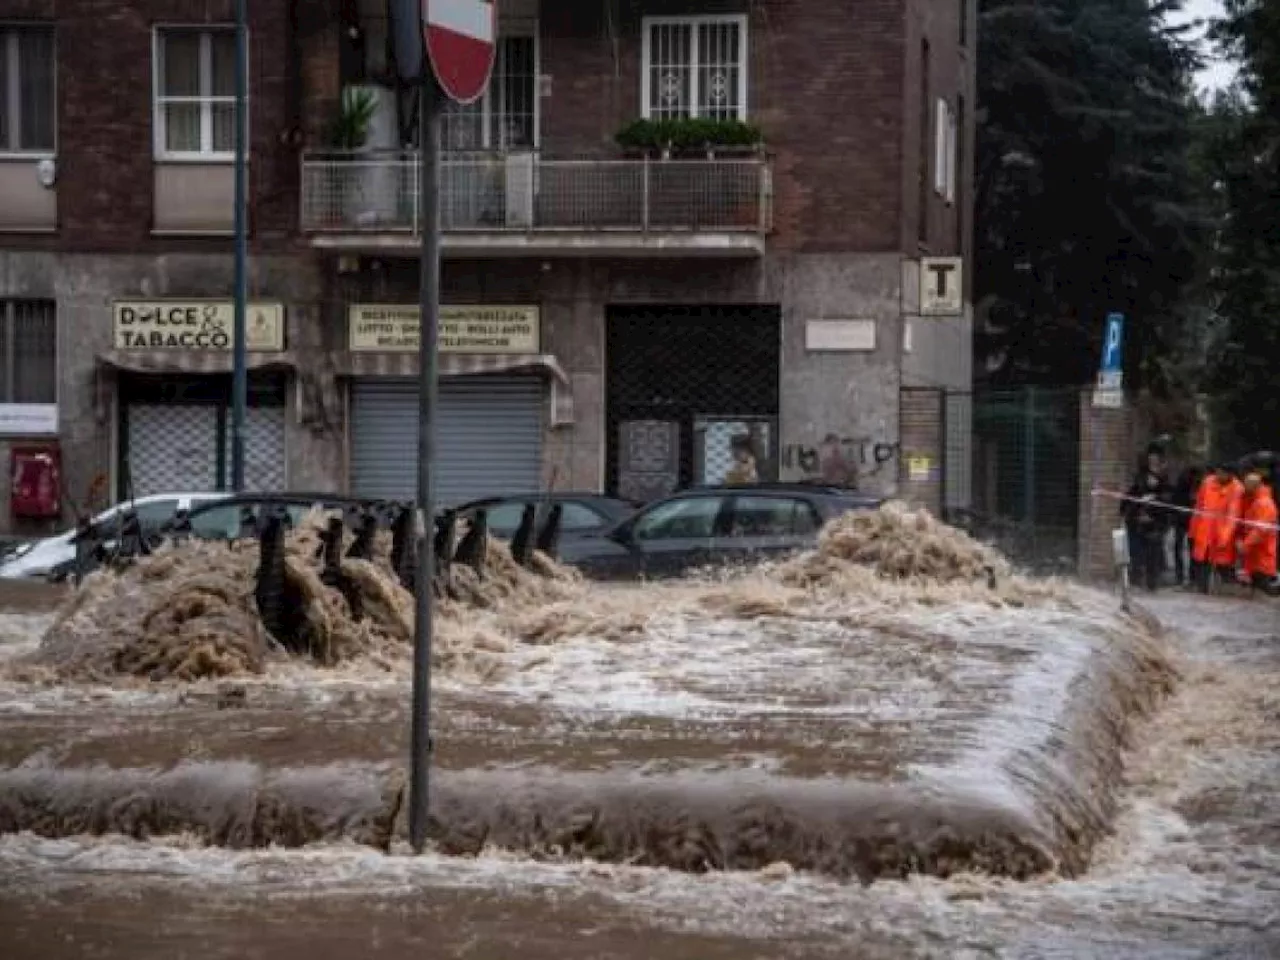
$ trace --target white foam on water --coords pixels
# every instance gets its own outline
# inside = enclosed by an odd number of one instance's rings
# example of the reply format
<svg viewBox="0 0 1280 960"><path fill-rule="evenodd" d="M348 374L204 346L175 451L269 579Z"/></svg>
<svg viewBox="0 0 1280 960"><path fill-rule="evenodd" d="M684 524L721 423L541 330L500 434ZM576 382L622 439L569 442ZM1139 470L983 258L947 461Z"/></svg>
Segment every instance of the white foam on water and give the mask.
<svg viewBox="0 0 1280 960"><path fill-rule="evenodd" d="M1146 759L1094 868L1079 880L1018 882L974 877L883 882L866 889L813 876L784 873L690 875L663 870L587 863L551 864L495 854L473 859L382 854L352 846L318 846L295 851L203 849L179 838L139 844L118 838L47 840L28 835L0 837L0 875L30 888L84 884L185 885L244 897L301 898L414 894L444 887L521 893L555 888L560 896L602 897L665 927L763 937L807 934L902 938L904 943L939 945L939 956L1179 957L1280 929L1280 849L1234 837L1227 824L1191 824L1176 808L1180 800L1216 783L1253 783L1273 797L1280 784L1276 753L1245 744L1206 749L1179 733ZM878 673L844 651L869 641L855 629L834 624L792 624L790 635L769 620L700 622L657 617L645 642L585 637L517 652L516 668L486 690L495 699L537 702L584 714L620 712L681 718L803 712L923 723L946 707L942 681L950 677L963 689L989 687L990 707L957 733L959 748L949 763L912 767L914 775L970 784L1009 801L1017 792L999 772L1002 757L1042 741L1060 722L1069 682L1110 640L1113 601L1091 600L1073 609L992 609L984 605L902 609L898 621L954 643L943 679L922 676L896 691L901 672ZM1155 606L1187 630L1189 655L1208 661L1224 659L1206 641L1213 632L1266 640L1263 609L1245 613L1217 602L1172 598ZM321 682L312 670L254 680L287 688L308 683L310 704L332 703L367 681L354 675ZM1197 731L1194 701L1185 711L1190 735L1211 738L1216 717ZM1184 753L1187 769L1162 775L1159 764ZM117 690L124 704L148 691ZM382 677L368 684L404 684L399 677ZM173 702L171 691L146 703Z"/></svg>

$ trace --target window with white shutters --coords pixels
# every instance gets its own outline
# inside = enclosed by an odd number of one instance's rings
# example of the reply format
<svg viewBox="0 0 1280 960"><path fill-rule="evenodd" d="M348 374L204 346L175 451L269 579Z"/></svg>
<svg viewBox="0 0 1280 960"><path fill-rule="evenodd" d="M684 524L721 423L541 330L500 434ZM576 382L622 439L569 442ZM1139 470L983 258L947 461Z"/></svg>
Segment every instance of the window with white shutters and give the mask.
<svg viewBox="0 0 1280 960"><path fill-rule="evenodd" d="M718 120L745 120L747 115L747 18L743 16L723 17L645 18L643 30L643 112L645 117L656 120L699 118Z"/></svg>
<svg viewBox="0 0 1280 960"><path fill-rule="evenodd" d="M53 28L49 26L0 24L0 153L51 153L55 147L55 49Z"/></svg>

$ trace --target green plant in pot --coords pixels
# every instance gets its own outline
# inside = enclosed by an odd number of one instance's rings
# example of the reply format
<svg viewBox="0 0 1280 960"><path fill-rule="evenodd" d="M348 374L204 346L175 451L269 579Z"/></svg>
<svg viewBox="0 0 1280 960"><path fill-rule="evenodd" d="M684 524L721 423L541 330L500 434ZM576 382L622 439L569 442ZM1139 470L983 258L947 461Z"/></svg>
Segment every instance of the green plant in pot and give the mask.
<svg viewBox="0 0 1280 960"><path fill-rule="evenodd" d="M373 90L357 87L348 87L343 90L330 132L329 145L335 152L356 153L364 150L368 142L373 121L378 108L378 102ZM335 221L344 222L361 217L368 169L365 165L342 163L343 157L336 157L332 167L334 207L330 215Z"/></svg>
<svg viewBox="0 0 1280 960"><path fill-rule="evenodd" d="M343 90L340 100L338 112L333 122L330 139L330 146L336 150L358 151L364 148L368 140L373 120L378 106L376 97L372 91L365 88L355 87L348 87Z"/></svg>
<svg viewBox="0 0 1280 960"><path fill-rule="evenodd" d="M630 123L615 135L615 140L624 150L652 155L659 154L665 158L699 156L714 157L716 152L740 153L759 151L764 141L759 127L737 120L718 120L702 118L658 119L640 118Z"/></svg>

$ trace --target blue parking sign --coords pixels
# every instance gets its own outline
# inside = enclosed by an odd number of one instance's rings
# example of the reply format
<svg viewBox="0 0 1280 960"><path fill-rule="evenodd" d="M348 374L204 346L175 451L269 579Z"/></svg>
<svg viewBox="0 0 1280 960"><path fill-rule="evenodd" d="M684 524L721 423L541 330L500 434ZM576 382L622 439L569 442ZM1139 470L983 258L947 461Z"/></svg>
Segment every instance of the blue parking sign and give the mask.
<svg viewBox="0 0 1280 960"><path fill-rule="evenodd" d="M1116 312L1107 315L1104 343L1101 357L1100 372L1105 373L1116 373L1122 370L1122 352L1124 321L1124 314Z"/></svg>

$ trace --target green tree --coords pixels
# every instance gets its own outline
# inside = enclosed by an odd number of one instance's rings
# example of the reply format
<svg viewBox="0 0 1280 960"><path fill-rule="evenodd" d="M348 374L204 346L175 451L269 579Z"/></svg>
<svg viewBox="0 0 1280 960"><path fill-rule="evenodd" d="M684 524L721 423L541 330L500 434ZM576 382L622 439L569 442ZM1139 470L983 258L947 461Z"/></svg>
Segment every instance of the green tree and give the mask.
<svg viewBox="0 0 1280 960"><path fill-rule="evenodd" d="M1198 204L1191 155L1195 106L1190 83L1197 59L1184 33L1165 26L1164 15L1180 7L1180 0L1157 4L1142 0L983 0L980 10L979 91L975 289L978 306L977 364L995 383L1087 383L1096 369L1105 314L1116 309L1127 313L1126 370L1128 380L1162 388L1177 384L1178 368L1174 363L1186 343L1190 311L1186 295L1200 273L1204 250L1204 215Z"/></svg>
<svg viewBox="0 0 1280 960"><path fill-rule="evenodd" d="M1280 0L1225 0L1227 18L1215 27L1215 36L1225 52L1240 63L1239 89L1215 105L1219 134L1212 140L1210 156L1215 179L1223 196L1226 212L1216 247L1215 288L1225 333L1213 357L1213 384L1224 449L1280 448Z"/></svg>

